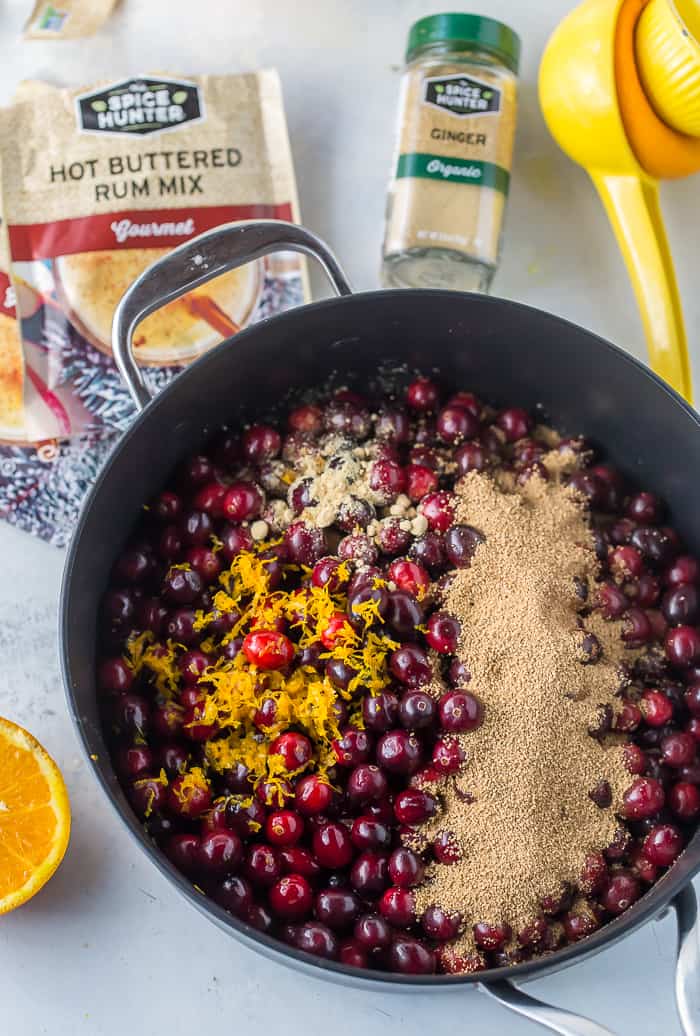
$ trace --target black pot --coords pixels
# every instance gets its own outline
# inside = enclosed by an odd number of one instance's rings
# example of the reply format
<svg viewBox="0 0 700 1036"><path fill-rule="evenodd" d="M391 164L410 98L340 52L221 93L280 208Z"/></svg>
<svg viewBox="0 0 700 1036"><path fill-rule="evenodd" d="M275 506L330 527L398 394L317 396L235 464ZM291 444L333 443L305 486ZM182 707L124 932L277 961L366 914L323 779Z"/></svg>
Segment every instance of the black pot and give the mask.
<svg viewBox="0 0 700 1036"><path fill-rule="evenodd" d="M250 223L221 228L183 245L148 269L127 293L115 314L114 354L138 407L143 409L108 460L86 502L68 554L61 599L61 654L68 704L91 766L125 825L158 867L190 902L253 949L314 974L377 989L448 991L476 985L516 1010L560 1033L602 1035L608 1030L523 994L513 983L552 973L600 951L673 905L679 920L678 1004L686 1033L697 1032L697 967L696 901L690 880L700 868L700 831L658 884L623 914L587 939L544 958L475 975L416 977L361 971L306 955L248 927L196 892L148 838L119 787L102 734L95 688L96 616L113 561L137 520L142 504L156 493L178 461L193 450L220 424L237 422L266 411L291 390L321 383L335 372L363 387L376 376L378 366L400 364L426 372L436 367L447 384L466 386L493 403L539 407L558 429L604 444L607 457L632 479L662 495L690 549L700 554L700 484L693 475L700 470L700 428L697 414L650 370L606 341L561 319L514 302L450 291L381 291L353 295L328 248L303 229L278 222ZM254 325L205 355L152 401L131 355L131 335L140 318L233 266L282 248L303 251L319 259L342 297L305 306Z"/></svg>

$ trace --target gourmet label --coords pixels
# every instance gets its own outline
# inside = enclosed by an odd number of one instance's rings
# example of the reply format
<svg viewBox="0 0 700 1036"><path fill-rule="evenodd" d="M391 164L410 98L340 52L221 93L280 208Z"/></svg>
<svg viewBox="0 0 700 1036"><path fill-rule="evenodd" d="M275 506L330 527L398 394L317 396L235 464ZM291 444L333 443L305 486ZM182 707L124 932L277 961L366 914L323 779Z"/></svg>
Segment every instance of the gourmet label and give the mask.
<svg viewBox="0 0 700 1036"><path fill-rule="evenodd" d="M138 76L87 88L59 89L35 81L20 85L14 106L1 114L4 205L27 371L33 370L44 405L44 423L32 422L34 438L70 435L107 425L122 429L133 412L112 362L110 340L113 312L124 291L147 266L174 246L222 223L253 218L298 220L297 194L279 80L274 70L238 76ZM289 256L254 263L222 276L152 314L137 329L134 346L138 363L154 368L151 383L159 388L176 369L251 322L304 300L304 261Z"/></svg>
<svg viewBox="0 0 700 1036"><path fill-rule="evenodd" d="M497 258L502 215L509 184L516 117L516 78L488 65L463 67L456 63L434 62L427 72L424 64L410 65L403 79L394 178L391 190L385 254L412 249L441 247L467 252L494 264Z"/></svg>

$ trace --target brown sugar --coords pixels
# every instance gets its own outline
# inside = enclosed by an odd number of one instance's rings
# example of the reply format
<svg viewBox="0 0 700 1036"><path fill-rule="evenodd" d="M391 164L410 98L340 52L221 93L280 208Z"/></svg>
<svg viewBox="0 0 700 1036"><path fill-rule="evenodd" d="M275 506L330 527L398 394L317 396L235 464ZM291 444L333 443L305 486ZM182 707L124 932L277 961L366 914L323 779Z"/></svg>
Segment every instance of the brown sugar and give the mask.
<svg viewBox="0 0 700 1036"><path fill-rule="evenodd" d="M556 478L564 465L550 465L551 481L534 476L523 486L505 489L486 475L472 472L457 484L457 521L477 528L485 537L468 568L460 568L444 594L443 607L461 622L458 655L472 675L469 688L485 706L482 726L459 737L467 759L457 777L441 785L443 809L420 829L420 841L447 834L459 849L457 863L433 864L417 894L418 914L433 903L462 915L467 934L475 922L509 923L515 931L540 914L540 900L579 880L586 856L609 845L615 834L622 793L631 782L617 737L591 737L619 701L622 659L629 655L620 639L620 623L606 623L605 637L595 635L581 596L592 596L597 564L584 504ZM605 781L609 785L608 808L601 808L588 795ZM601 633L597 614L594 627Z"/></svg>

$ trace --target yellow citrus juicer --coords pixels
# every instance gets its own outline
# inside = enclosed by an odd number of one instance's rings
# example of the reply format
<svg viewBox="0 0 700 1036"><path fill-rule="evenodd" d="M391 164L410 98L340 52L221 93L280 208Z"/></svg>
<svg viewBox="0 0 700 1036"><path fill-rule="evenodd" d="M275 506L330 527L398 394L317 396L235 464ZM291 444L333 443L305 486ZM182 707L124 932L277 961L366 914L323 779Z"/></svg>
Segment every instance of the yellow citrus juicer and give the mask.
<svg viewBox="0 0 700 1036"><path fill-rule="evenodd" d="M700 170L700 46L694 33L700 31L700 8L695 0L585 0L559 24L546 46L539 72L540 103L548 128L563 150L587 170L603 202L627 266L642 317L652 368L685 398L692 402L692 385L680 299L659 202L658 180L686 176Z"/></svg>

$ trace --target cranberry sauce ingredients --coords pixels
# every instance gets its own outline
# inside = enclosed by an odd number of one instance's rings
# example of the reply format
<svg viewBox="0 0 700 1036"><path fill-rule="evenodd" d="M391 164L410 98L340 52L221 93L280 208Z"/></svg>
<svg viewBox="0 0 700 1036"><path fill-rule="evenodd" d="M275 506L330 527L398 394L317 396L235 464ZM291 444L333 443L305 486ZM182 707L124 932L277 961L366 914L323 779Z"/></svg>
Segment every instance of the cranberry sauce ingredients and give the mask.
<svg viewBox="0 0 700 1036"><path fill-rule="evenodd" d="M98 688L117 775L153 840L191 881L234 916L307 952L352 966L408 973L469 972L523 960L585 937L631 905L679 855L700 813L700 598L700 567L665 521L661 502L649 492L636 492L580 439L564 439L517 407L496 412L465 390L442 401L436 383L420 376L399 395L371 404L349 388L289 412L286 432L265 423L223 434L201 453L188 458L153 502L118 559L101 607Z"/></svg>

